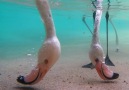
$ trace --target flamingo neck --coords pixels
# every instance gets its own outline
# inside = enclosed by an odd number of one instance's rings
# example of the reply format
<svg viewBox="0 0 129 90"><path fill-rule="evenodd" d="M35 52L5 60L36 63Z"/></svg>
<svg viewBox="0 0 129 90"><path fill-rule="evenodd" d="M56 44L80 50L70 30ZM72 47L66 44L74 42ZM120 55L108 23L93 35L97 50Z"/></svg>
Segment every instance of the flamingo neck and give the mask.
<svg viewBox="0 0 129 90"><path fill-rule="evenodd" d="M56 33L55 33L55 27L54 27L54 24L52 19L51 16L47 17L44 19L45 29L46 30L46 38L51 38L53 37L56 36ZM50 14L51 15L51 14Z"/></svg>
<svg viewBox="0 0 129 90"><path fill-rule="evenodd" d="M46 33L46 38L51 38L55 36L56 36L54 23L52 17L51 10L50 12L50 7L48 5L48 1L46 0L41 1L43 2L38 2L38 0L36 0L36 3L38 8L41 15L41 17L44 22Z"/></svg>
<svg viewBox="0 0 129 90"><path fill-rule="evenodd" d="M101 3L102 5L102 0L97 0L96 3L96 13L95 17L94 30L93 35L92 44L96 44L100 43L99 36L99 30L100 24L102 13L102 7Z"/></svg>
<svg viewBox="0 0 129 90"><path fill-rule="evenodd" d="M100 43L99 39L99 35L98 31L100 31L98 29L94 29L93 35L92 44L96 44Z"/></svg>

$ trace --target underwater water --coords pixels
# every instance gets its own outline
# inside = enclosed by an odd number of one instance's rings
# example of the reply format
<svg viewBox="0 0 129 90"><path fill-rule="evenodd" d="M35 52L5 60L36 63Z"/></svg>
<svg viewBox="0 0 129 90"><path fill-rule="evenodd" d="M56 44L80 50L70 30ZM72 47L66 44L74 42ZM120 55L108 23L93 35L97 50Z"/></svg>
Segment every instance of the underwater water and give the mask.
<svg viewBox="0 0 129 90"><path fill-rule="evenodd" d="M9 60L16 59L21 57L25 57L28 55L36 56L37 53L44 40L45 36L45 32L43 22L42 22L38 11L33 0L0 0L0 60ZM88 51L90 49L88 49L90 45L92 36L88 29L82 21L83 14L84 15L86 15L86 21L91 29L92 31L93 29L93 20L92 15L94 8L92 3L91 5L91 0L69 0L71 1L65 0L49 0L54 21L57 35L61 43L62 48L62 52L64 52L63 47L68 47L66 46L74 47L79 46L80 48L84 47L85 49L82 50ZM128 31L129 25L129 10L128 1L126 0L113 0L110 2L109 13L110 17L117 31L119 39L119 47L121 52L125 46L127 51L127 47L129 43L128 39L129 39ZM105 13L107 9L108 5L106 4L108 4L107 0L103 0L103 13L100 28L100 38L103 48L107 47L106 46L106 24ZM109 49L114 50L115 50L116 45L115 44L115 32L110 22L109 24Z"/></svg>
<svg viewBox="0 0 129 90"><path fill-rule="evenodd" d="M129 29L129 9L128 0L110 0L110 4L107 0L103 0L102 7L103 5L103 12L99 31L100 41L106 56L106 49L107 45L106 40L106 23L105 14L108 9L109 15L109 32L108 30L109 38L109 56L116 66L115 68L110 67L121 75L120 79L116 82L111 82L102 84L102 82L96 82L101 78L96 78L97 76L95 73L88 69L82 69L81 66L85 64L90 62L88 54L92 38L92 36L90 32L82 20L85 14L85 20L92 31L93 31L93 19L92 15L95 8L92 3L92 0L49 0L49 2L56 30L56 33L61 44L61 56L54 67L49 73L44 80L43 84L39 84L38 88L48 88L46 89L39 89L42 90L86 90L84 89L79 89L83 87L94 90L106 90L102 86L107 87L107 90L129 90L128 86L129 80L129 75L126 71L129 67ZM40 90L26 87L18 87L16 80L17 76L22 73L27 74L25 73L29 72L37 61L37 54L40 48L44 41L46 35L44 27L44 23L42 21L39 13L36 7L34 0L0 0L0 90L19 90L17 89L24 90ZM116 35L113 26L114 26L117 32L118 38L118 47L116 44ZM118 52L116 52L116 47L120 48ZM96 88L91 88L94 86ZM72 77L71 72L73 75ZM109 88L108 83L110 86ZM69 83L66 82L69 81Z"/></svg>

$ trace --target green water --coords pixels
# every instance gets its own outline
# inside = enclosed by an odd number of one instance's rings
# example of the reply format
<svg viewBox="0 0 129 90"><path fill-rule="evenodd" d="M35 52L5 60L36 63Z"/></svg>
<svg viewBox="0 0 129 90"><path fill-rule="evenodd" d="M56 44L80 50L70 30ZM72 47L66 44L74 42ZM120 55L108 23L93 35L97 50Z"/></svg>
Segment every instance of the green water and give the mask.
<svg viewBox="0 0 129 90"><path fill-rule="evenodd" d="M1 0L0 3L0 60L10 60L28 56L26 55L28 54L32 54L32 56L36 56L37 53L44 40L45 36L45 32L43 22L42 22L38 11L34 3L34 1L30 6L26 6L29 4L23 4L15 3L15 0L11 0L14 2L10 2L7 0ZM93 30L93 25L92 12L89 8L91 7L86 7L85 4L86 1L82 0L80 1L84 1L78 6L78 4L79 0L76 0L76 3L73 3L73 1L71 1L70 5L66 5L69 4L68 1L62 3L60 7L52 6L52 1L51 3L51 7L57 35L61 43L63 53L65 51L64 47L73 46L79 46L80 48L85 47L84 51L88 52L90 45L92 36L82 21L82 17L84 14L87 15L86 21L91 29ZM128 10L113 10L111 8L110 12L112 16L112 20L117 30L120 42L119 41L121 50L125 47L129 50L129 48L127 48L129 43L128 38L129 40L129 29L128 31L129 25L129 20L128 16L129 14ZM102 45L105 51L106 45L106 27L105 14L105 10L102 17L102 19L100 29L100 37ZM115 34L112 26L109 22L109 34L110 48L108 49L113 49L116 47L115 44ZM87 1L87 5L91 6L91 5L90 1ZM125 9L128 7L126 5ZM78 7L74 7L77 5ZM82 7L85 6L84 8Z"/></svg>

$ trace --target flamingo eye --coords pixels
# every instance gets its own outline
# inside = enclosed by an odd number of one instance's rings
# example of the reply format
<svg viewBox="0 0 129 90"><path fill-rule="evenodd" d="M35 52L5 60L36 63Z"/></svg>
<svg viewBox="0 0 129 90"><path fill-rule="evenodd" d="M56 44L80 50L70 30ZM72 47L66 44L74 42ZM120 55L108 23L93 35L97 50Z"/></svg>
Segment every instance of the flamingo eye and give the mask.
<svg viewBox="0 0 129 90"><path fill-rule="evenodd" d="M97 57L95 60L97 63L99 61Z"/></svg>
<svg viewBox="0 0 129 90"><path fill-rule="evenodd" d="M48 60L46 58L44 62L46 64L48 64Z"/></svg>

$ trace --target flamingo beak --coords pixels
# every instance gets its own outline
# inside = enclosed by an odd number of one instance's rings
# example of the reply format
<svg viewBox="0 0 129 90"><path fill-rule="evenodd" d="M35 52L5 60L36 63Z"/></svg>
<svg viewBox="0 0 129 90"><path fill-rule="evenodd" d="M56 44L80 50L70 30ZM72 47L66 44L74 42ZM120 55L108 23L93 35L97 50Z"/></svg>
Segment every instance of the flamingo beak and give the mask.
<svg viewBox="0 0 129 90"><path fill-rule="evenodd" d="M37 82L39 79L41 75L41 74L40 70L36 71L37 70L32 70L32 71L28 76L24 76L26 77L20 75L17 79L18 82L22 84L29 85L31 85ZM26 78L30 79L27 81Z"/></svg>
<svg viewBox="0 0 129 90"><path fill-rule="evenodd" d="M113 80L118 78L119 76L119 74L117 73L115 73L111 70L109 68L106 64L97 59L95 60L96 62L96 67L95 65L96 70L100 77L101 78L104 80Z"/></svg>
<svg viewBox="0 0 129 90"><path fill-rule="evenodd" d="M20 75L17 79L18 82L25 85L32 85L37 83L42 80L42 79L45 75L47 73L48 69L44 67L41 66L43 65L39 65L30 72L32 73L27 74L29 75L23 76Z"/></svg>

